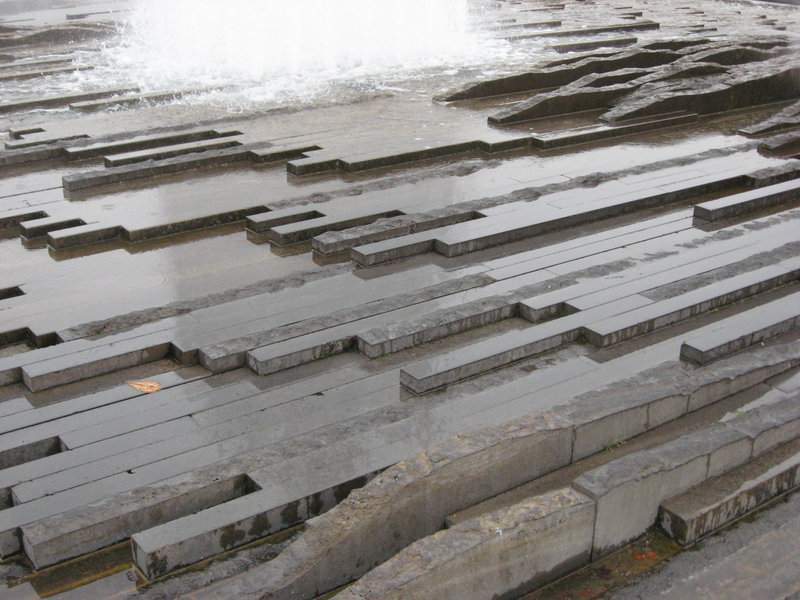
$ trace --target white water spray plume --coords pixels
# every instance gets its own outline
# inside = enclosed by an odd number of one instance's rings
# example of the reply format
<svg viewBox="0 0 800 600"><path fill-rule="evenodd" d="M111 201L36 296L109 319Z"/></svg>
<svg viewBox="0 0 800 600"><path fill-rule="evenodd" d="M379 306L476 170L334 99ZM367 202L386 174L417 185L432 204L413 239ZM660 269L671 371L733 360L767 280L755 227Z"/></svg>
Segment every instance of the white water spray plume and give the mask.
<svg viewBox="0 0 800 600"><path fill-rule="evenodd" d="M476 32L471 24L469 0L168 0L137 0L121 31L121 41L105 50L106 72L146 90L181 90L223 86L233 87L253 100L273 100L285 96L312 96L331 82L351 82L366 78L388 79L426 68L456 67L482 62L488 54L497 54L498 42Z"/></svg>

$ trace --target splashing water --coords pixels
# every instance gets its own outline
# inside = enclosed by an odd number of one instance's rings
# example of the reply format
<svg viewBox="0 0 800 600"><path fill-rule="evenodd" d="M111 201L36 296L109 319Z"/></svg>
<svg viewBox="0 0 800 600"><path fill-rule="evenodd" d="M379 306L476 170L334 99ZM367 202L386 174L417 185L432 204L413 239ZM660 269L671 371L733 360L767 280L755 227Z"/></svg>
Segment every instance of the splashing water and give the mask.
<svg viewBox="0 0 800 600"><path fill-rule="evenodd" d="M247 103L317 97L337 85L352 87L360 82L380 80L382 85L417 71L433 68L454 68L480 63L505 51L504 43L478 33L470 16L469 0L202 0L137 0L120 32L119 42L106 48L95 72L86 75L122 84L137 85L144 91L180 90L224 87L240 96L239 101Z"/></svg>

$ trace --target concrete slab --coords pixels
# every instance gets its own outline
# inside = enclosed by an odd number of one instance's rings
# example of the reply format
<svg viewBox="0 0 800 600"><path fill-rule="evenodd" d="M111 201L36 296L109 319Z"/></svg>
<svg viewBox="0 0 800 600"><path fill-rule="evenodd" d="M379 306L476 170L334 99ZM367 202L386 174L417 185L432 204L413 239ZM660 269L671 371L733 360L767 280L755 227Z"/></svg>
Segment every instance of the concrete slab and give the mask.
<svg viewBox="0 0 800 600"><path fill-rule="evenodd" d="M787 262L790 266L776 265L741 274L678 296L657 302L626 314L595 321L586 327L586 337L591 343L602 347L617 343L688 318L791 281L800 275L800 262L796 260Z"/></svg>
<svg viewBox="0 0 800 600"><path fill-rule="evenodd" d="M797 485L800 466L800 443L796 440L786 444L718 477L696 487L681 495L666 501L659 508L658 522L665 531L682 545L688 545Z"/></svg>
<svg viewBox="0 0 800 600"><path fill-rule="evenodd" d="M64 155L70 160L81 160L113 154L123 153L176 144L180 144L229 136L238 134L238 131L230 130L200 129L189 129L189 130L133 136L126 139L113 138L101 141L91 141L87 143L66 145L63 150Z"/></svg>
<svg viewBox="0 0 800 600"><path fill-rule="evenodd" d="M734 353L775 336L792 330L800 324L800 294L792 294L778 300L764 304L757 309L749 310L697 331L681 347L681 359L700 364L705 364Z"/></svg>
<svg viewBox="0 0 800 600"><path fill-rule="evenodd" d="M191 142L161 147L157 149L140 150L105 156L104 161L105 166L110 168L152 160L156 161L188 154L233 147L242 145L240 141L233 139L216 139L208 141Z"/></svg>
<svg viewBox="0 0 800 600"><path fill-rule="evenodd" d="M784 182L759 188L755 190L741 193L696 205L694 209L695 217L709 221L714 221L737 216L768 207L777 205L794 200L800 197L800 181L791 180Z"/></svg>
<svg viewBox="0 0 800 600"><path fill-rule="evenodd" d="M584 324L608 314L621 314L652 302L640 296L631 296L585 312L567 316L517 331L511 332L431 358L404 366L400 373L400 384L415 393L420 394L514 362L577 340Z"/></svg>
<svg viewBox="0 0 800 600"><path fill-rule="evenodd" d="M336 595L340 600L413 597L423 599L479 599L527 592L556 577L589 561L593 531L594 505L588 498L568 487L524 501L513 506L459 524L416 542L370 572L353 585Z"/></svg>

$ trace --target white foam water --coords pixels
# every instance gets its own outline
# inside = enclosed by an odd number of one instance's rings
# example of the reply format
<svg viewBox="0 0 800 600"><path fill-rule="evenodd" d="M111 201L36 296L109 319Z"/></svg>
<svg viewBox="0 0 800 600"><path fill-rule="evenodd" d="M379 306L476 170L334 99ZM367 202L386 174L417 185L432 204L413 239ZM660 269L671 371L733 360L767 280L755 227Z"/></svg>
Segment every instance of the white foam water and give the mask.
<svg viewBox="0 0 800 600"><path fill-rule="evenodd" d="M137 85L144 91L225 88L224 101L245 104L316 99L331 92L331 88L356 90L390 88L393 81L430 69L456 69L495 60L508 51L508 44L481 33L470 15L475 13L475 1L465 0L135 0L116 41L105 48L99 61L93 58L96 69L82 76L103 81L103 85Z"/></svg>

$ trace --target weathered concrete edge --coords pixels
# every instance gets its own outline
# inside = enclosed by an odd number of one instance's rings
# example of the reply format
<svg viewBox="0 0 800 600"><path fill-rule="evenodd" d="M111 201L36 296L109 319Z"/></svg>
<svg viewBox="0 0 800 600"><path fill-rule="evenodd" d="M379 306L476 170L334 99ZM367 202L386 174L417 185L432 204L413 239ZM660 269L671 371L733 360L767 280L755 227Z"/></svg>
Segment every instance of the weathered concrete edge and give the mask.
<svg viewBox="0 0 800 600"><path fill-rule="evenodd" d="M737 420L764 421L770 419L770 411L757 411L759 415L744 415L722 424L717 424L653 448L626 456L588 472L575 480L573 487L548 492L460 523L416 542L373 570L356 583L336 596L336 600L399 600L403 598L469 600L487 598L514 598L556 578L568 570L582 566L598 556L597 535L600 529L626 529L627 521L639 521L638 506L660 504L654 498L678 489L682 492L717 475L717 470L730 470L750 460L756 434L745 435L735 427ZM800 398L783 401L784 416L783 425L791 430L791 420L800 421ZM603 497L623 486L627 488L622 502L615 498L610 510L602 511ZM777 446L796 432L773 438L770 445ZM635 538L642 534L650 524L637 523ZM713 467L712 456L724 455L721 466ZM664 474L681 473L668 483ZM600 474L600 480L592 481L592 474ZM647 485L650 478L658 482L655 486ZM609 552L609 548L599 548L601 555ZM594 552L588 550L586 543L592 544ZM535 522L550 517L547 523ZM791 470L797 469L796 459Z"/></svg>
<svg viewBox="0 0 800 600"><path fill-rule="evenodd" d="M540 495L491 513L474 518L419 540L367 574L359 581L336 596L337 600L365 600L369 599L396 600L407 598L438 600L476 600L517 597L589 561L595 509L595 501L568 487Z"/></svg>
<svg viewBox="0 0 800 600"><path fill-rule="evenodd" d="M607 418L608 437L602 436L596 439L625 439L642 431L615 430L629 409L621 407L601 418L589 418L586 423L574 423L553 412L522 418L497 426L457 436L438 446L393 466L324 515L306 532L274 560L260 568L232 579L229 583L243 597L285 599L310 598L352 581L415 541L438 531L447 516L462 506L472 505L567 464L576 459L573 453L578 429ZM648 402L648 409L662 416L652 426L666 421L672 409L674 418L712 403L800 365L800 348L785 344L733 357L706 368L700 368L676 378L675 389L665 386L663 397ZM589 405L598 401L594 394L586 394L578 400ZM679 410L675 409L676 388L685 405ZM658 411L664 402L669 402L670 410L662 414ZM612 418L615 414L622 415L618 423Z"/></svg>

